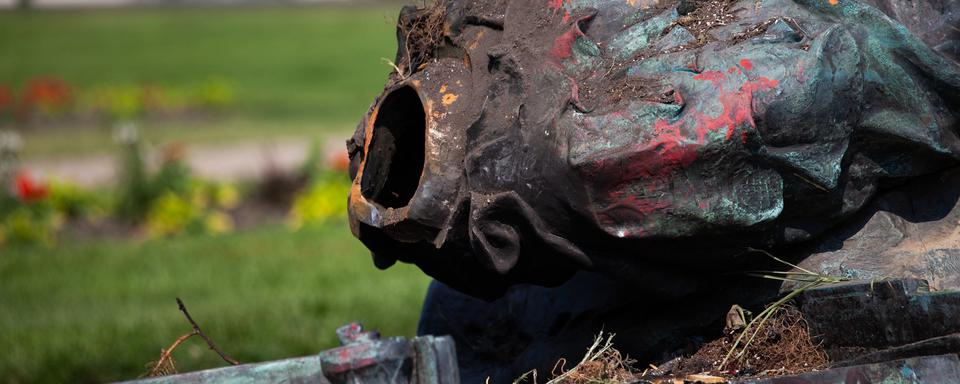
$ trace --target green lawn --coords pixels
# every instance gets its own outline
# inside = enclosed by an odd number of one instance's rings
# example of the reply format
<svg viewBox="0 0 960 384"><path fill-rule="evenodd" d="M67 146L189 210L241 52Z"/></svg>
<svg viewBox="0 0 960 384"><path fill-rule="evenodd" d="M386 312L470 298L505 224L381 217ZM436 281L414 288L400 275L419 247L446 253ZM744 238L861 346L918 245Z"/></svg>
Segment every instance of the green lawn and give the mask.
<svg viewBox="0 0 960 384"><path fill-rule="evenodd" d="M22 86L27 80L40 76L59 76L82 93L101 86L151 84L174 88L195 86L213 77L226 79L235 87L235 103L227 112L227 118L180 122L145 122L142 133L157 144L173 140L197 144L279 136L320 137L332 133L346 137L383 87L390 68L381 59L394 57L395 43L394 24L400 7L399 3L357 6L122 9L30 12L0 12L0 85ZM114 150L110 127L80 121L76 126L23 130L25 138L24 158L76 155Z"/></svg>
<svg viewBox="0 0 960 384"><path fill-rule="evenodd" d="M365 248L351 236L344 222L292 232L281 226L269 226L218 237L190 236L149 242L63 239L55 248L3 248L0 256L0 382L97 382L136 378L164 347L191 328L176 308L174 297L182 297L198 323L224 350L245 363L312 354L335 345L333 330L354 318L389 335L412 335L428 279L417 268L399 265L387 271L376 271ZM18 86L37 75L61 77L80 92L102 86L148 83L172 87L190 87L213 77L225 78L235 86L236 103L223 118L167 122L143 122L141 134L150 142L184 141L190 145L281 136L316 137L348 134L383 86L390 69L380 58L392 58L395 51L394 24L400 5L383 4L366 6L162 8L21 12L0 12L0 84ZM84 125L26 130L24 157L34 158L114 151L110 128L88 123ZM191 340L175 354L181 372L223 365L199 340Z"/></svg>
<svg viewBox="0 0 960 384"><path fill-rule="evenodd" d="M4 249L0 251L0 382L96 382L137 378L145 364L190 327L177 310L174 298L180 296L207 334L228 353L245 363L312 354L335 345L334 328L350 320L358 320L389 335L412 335L428 279L414 267L398 265L386 271L375 270L364 247L351 237L344 222L292 232L279 225L217 237L192 236L141 243L133 241L103 241L67 244L54 248ZM175 357L181 372L224 365L196 338L177 350Z"/></svg>
<svg viewBox="0 0 960 384"><path fill-rule="evenodd" d="M380 58L393 58L395 51L394 24L401 5L359 6L193 8L86 10L82 11L0 12L0 83L19 85L33 76L54 75L81 89L98 85L150 83L172 86L188 86L200 83L213 76L226 78L237 86L237 111L250 118L309 118L331 123L355 123L382 88L390 69Z"/></svg>

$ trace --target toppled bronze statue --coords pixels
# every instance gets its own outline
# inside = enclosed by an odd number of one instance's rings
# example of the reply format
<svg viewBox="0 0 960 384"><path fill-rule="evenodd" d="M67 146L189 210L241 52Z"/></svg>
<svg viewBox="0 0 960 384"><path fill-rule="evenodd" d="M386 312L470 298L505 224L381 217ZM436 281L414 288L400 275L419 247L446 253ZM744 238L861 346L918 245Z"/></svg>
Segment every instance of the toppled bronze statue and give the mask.
<svg viewBox="0 0 960 384"><path fill-rule="evenodd" d="M443 4L442 35L427 61L411 68L403 26L432 15L408 8L402 15L397 63L411 73L396 73L349 142L354 180L349 207L354 233L372 250L380 267L398 260L415 263L436 278L472 294L497 293L514 282L557 284L584 267L648 285L751 262L733 258L747 247L771 249L810 240L856 212L882 188L955 166L960 155L957 127L960 77L956 56L957 12L920 19L916 28L935 31L927 42L868 2L847 0L653 1L637 0L620 2L562 1L451 1Z"/></svg>
<svg viewBox="0 0 960 384"><path fill-rule="evenodd" d="M799 261L813 254L806 265L825 272L881 276L886 272L932 279L937 288L960 288L960 254L913 247L923 252L885 252L849 239L872 241L870 228L884 228L883 236L925 236L922 229L909 226L918 219L937 235L937 249L959 248L955 206L960 186L951 172L960 160L960 0L630 0L609 2L594 0L446 0L426 9L405 8L399 20L396 70L348 143L353 181L349 203L352 232L371 249L377 266L386 268L398 260L413 263L444 284L433 287L424 313L427 331L437 331L435 313L451 302L470 300L447 288L487 299L506 297L491 303L451 304L461 313L494 311L514 322L537 321L535 315L509 315L519 301L535 303L557 327L542 325L545 334L562 335L569 318L589 313L592 320L579 322L584 332L615 317L625 324L643 317L647 330L658 327L648 309L601 315L602 308L624 308L641 296L663 304L710 300L721 307L738 295L769 297L722 273L758 269L769 251ZM905 185L940 197L930 200L898 197ZM899 211L902 220L886 225L870 218Z"/></svg>

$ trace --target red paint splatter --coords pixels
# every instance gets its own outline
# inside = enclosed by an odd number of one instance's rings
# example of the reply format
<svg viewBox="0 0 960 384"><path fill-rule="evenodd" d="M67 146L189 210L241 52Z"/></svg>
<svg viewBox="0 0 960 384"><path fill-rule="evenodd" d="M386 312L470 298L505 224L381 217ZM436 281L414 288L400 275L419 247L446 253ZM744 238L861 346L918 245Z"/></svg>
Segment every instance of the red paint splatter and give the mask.
<svg viewBox="0 0 960 384"><path fill-rule="evenodd" d="M682 95L679 90L674 89L673 92L674 99L674 103L677 105L684 105L684 99Z"/></svg>
<svg viewBox="0 0 960 384"><path fill-rule="evenodd" d="M672 173L677 168L687 166L696 159L698 149L700 145L692 142L681 134L679 124L670 124L664 121L658 121L654 127L653 137L648 141L637 144L627 149L617 149L612 152L597 155L597 159L590 163L587 168L590 173L597 175L613 184L629 180L660 178Z"/></svg>
<svg viewBox="0 0 960 384"><path fill-rule="evenodd" d="M694 76L694 80L703 81L709 81L713 82L716 87L721 87L721 81L725 79L725 75L719 71L706 71L701 73Z"/></svg>
<svg viewBox="0 0 960 384"><path fill-rule="evenodd" d="M598 219L607 226L613 227L621 223L643 223L646 219L650 215L668 208L672 206L671 201L658 199L642 197L620 191L616 191L610 196L613 203L609 205L598 213ZM633 236L640 237L643 233L642 224L632 228L632 231L622 230L617 235L623 237Z"/></svg>
<svg viewBox="0 0 960 384"><path fill-rule="evenodd" d="M577 82L573 78L568 78L571 82L571 90L570 103L576 108L581 111L584 111L588 109L581 103L579 96L579 86Z"/></svg>
<svg viewBox="0 0 960 384"><path fill-rule="evenodd" d="M341 349L338 354L338 357L341 362L346 362L353 358L353 349L351 348L341 348Z"/></svg>
<svg viewBox="0 0 960 384"><path fill-rule="evenodd" d="M742 59L738 62L742 68L747 71L751 71L753 67L752 63L750 60L746 59Z"/></svg>
<svg viewBox="0 0 960 384"><path fill-rule="evenodd" d="M737 128L747 126L755 128L752 105L754 92L775 88L779 85L779 81L763 77L742 82L734 91L727 90L729 83L726 74L720 71L706 71L693 77L696 81L711 81L716 89L716 98L723 110L716 116L710 116L692 108L688 112L688 117L672 122L666 119L660 119L655 122L650 139L626 149L621 148L609 153L602 153L582 171L592 174L605 189L600 206L606 207L597 213L598 219L611 229L625 222L639 223L630 229L633 237L643 236L643 222L650 216L671 207L673 202L661 198L655 193L648 193L627 185L635 185L637 180L645 180L644 184L653 186L661 184L679 170L689 166L697 159L699 150L706 145L706 137L709 133L725 130L725 140L731 140ZM683 96L675 90L675 99L679 105L683 105ZM745 142L748 136L748 130L744 129L739 136ZM695 137L683 134L684 130L695 129ZM700 209L708 209L707 205L700 203ZM744 67L753 68L748 62Z"/></svg>
<svg viewBox="0 0 960 384"><path fill-rule="evenodd" d="M774 79L772 80L766 77L762 76L755 80L749 81L742 86L741 89L748 92L753 92L775 88L779 86L779 81Z"/></svg>
<svg viewBox="0 0 960 384"><path fill-rule="evenodd" d="M558 59L565 59L572 56L572 47L578 36L579 32L575 27L565 32L558 37L557 38L551 51L552 56Z"/></svg>
<svg viewBox="0 0 960 384"><path fill-rule="evenodd" d="M695 111L690 112L694 118L697 135L696 142L702 146L707 134L726 128L725 139L730 140L733 136L736 127L747 124L755 129L755 123L752 118L752 101L753 93L757 91L775 88L779 85L779 81L761 77L752 81L748 81L741 85L737 91L726 91L723 86L726 76L720 71L707 71L699 75L694 76L694 80L705 81L711 81L717 89L718 93L717 98L723 109L721 113L715 117L705 115ZM656 124L668 124L663 119ZM677 130L682 122L676 122ZM742 135L745 141L746 136Z"/></svg>
<svg viewBox="0 0 960 384"><path fill-rule="evenodd" d="M565 0L548 0L548 7L555 10L560 8L563 7Z"/></svg>

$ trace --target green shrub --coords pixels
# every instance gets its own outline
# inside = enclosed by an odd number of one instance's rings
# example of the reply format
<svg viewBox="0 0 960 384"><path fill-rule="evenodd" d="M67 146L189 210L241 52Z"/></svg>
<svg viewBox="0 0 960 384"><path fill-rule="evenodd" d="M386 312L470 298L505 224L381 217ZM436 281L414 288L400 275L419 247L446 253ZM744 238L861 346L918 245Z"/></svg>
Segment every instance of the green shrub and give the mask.
<svg viewBox="0 0 960 384"><path fill-rule="evenodd" d="M182 196L172 192L167 192L160 196L152 205L146 217L146 226L148 234L152 236L165 236L181 234L189 229L193 229L195 233L197 228L187 228L191 226L196 226L200 215L199 210L188 200Z"/></svg>
<svg viewBox="0 0 960 384"><path fill-rule="evenodd" d="M82 189L74 184L57 181L49 183L49 194L48 198L54 210L66 218L77 219L92 217L100 217L104 215L108 201L105 195Z"/></svg>
<svg viewBox="0 0 960 384"><path fill-rule="evenodd" d="M151 182L146 167L143 146L140 140L135 126L131 125L118 126L117 140L121 142L121 153L119 159L119 165L120 173L118 183L118 189L115 213L120 218L132 222L139 221L146 213L152 201L156 197L151 189Z"/></svg>
<svg viewBox="0 0 960 384"><path fill-rule="evenodd" d="M335 172L328 172L317 176L305 191L296 196L287 219L289 225L294 228L299 228L305 225L312 224L324 223L334 219L344 219L347 215L347 198L350 187L350 181L343 173Z"/></svg>
<svg viewBox="0 0 960 384"><path fill-rule="evenodd" d="M93 107L96 111L103 114L105 118L111 121L122 121L141 117L145 111L145 107L140 87L129 85L120 85L118 86L104 86L95 88L91 91Z"/></svg>
<svg viewBox="0 0 960 384"><path fill-rule="evenodd" d="M38 245L49 246L55 244L56 236L64 221L63 215L53 210L51 204L35 204L31 205L20 205L4 216L0 224L0 245Z"/></svg>
<svg viewBox="0 0 960 384"><path fill-rule="evenodd" d="M206 109L217 110L222 110L233 105L235 100L233 84L222 77L212 77L197 86L195 91L196 105Z"/></svg>
<svg viewBox="0 0 960 384"><path fill-rule="evenodd" d="M168 190L153 202L147 215L145 224L148 235L152 237L163 237L184 234L217 234L230 232L233 228L233 221L226 211L236 205L238 197L235 187L225 184L211 184L193 181L187 193L178 193L172 190Z"/></svg>

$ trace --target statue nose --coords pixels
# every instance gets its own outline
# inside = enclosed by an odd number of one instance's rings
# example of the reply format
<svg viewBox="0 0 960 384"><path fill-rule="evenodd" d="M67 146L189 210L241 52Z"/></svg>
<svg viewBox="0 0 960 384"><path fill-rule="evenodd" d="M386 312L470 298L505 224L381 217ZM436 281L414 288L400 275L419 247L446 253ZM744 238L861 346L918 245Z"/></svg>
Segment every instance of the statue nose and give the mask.
<svg viewBox="0 0 960 384"><path fill-rule="evenodd" d="M427 162L438 161L428 154L427 141L428 132L433 124L428 117L430 106L426 105L418 88L423 85L418 81L412 81L387 90L383 96L367 117L363 145L363 155L349 196L349 209L351 224L356 234L374 232L382 241L388 239L409 243L428 240L435 236L437 229L418 219L424 212L435 211L428 190L425 198L419 197L426 181L429 187L431 177L425 170Z"/></svg>
<svg viewBox="0 0 960 384"><path fill-rule="evenodd" d="M362 149L349 199L349 214L354 234L364 240L359 233L364 232L406 243L425 242L439 246L445 239L444 230L448 226L458 202L463 175L462 165L465 148L465 128L476 113L465 101L467 70L461 60L442 60L388 88L361 124L363 135L354 138L355 144Z"/></svg>

